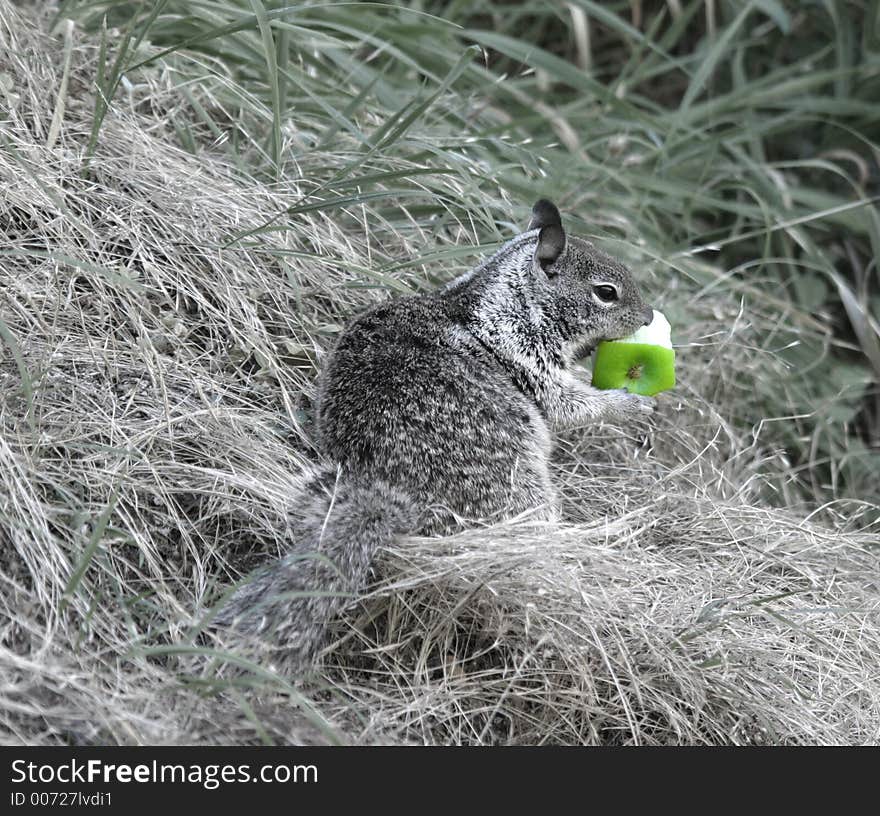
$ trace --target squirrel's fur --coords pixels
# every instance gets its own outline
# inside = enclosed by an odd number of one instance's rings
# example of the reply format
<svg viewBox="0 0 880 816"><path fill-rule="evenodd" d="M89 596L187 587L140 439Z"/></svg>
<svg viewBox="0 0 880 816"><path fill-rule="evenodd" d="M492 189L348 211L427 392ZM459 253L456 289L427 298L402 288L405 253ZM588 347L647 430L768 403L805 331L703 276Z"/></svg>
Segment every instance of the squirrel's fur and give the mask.
<svg viewBox="0 0 880 816"><path fill-rule="evenodd" d="M499 520L529 511L544 519L556 518L556 499L548 468L552 430L611 419L626 423L652 412L653 400L620 391L599 391L590 386L583 371L570 365L602 340L624 337L652 319L629 270L585 241L565 235L557 207L544 199L535 205L528 231L512 239L482 264L436 292L390 300L366 311L345 329L320 379L317 422L319 446L335 469L313 479L302 498L308 505L294 531L290 553L253 574L220 610L215 622L242 635L256 635L297 666L309 664L321 646L328 621L366 585L375 551L399 533L447 533L474 522Z"/></svg>

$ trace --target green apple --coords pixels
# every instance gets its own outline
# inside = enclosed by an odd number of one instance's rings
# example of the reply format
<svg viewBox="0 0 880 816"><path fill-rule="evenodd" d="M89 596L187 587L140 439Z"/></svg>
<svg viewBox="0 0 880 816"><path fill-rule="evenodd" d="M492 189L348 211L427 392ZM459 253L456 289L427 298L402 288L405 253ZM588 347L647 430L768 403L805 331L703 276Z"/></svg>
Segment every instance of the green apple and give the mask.
<svg viewBox="0 0 880 816"><path fill-rule="evenodd" d="M597 345L593 369L592 384L599 389L625 389L632 393L648 396L652 396L675 386L674 360L675 354L671 344L671 327L661 312L655 310L652 322L629 337L613 341L602 341Z"/></svg>

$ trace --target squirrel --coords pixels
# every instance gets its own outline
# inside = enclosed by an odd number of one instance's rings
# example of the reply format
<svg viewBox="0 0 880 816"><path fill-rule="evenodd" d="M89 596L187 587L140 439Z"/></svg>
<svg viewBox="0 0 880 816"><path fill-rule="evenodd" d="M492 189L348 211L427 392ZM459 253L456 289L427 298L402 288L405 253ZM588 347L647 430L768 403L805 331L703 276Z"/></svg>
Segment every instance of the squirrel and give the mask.
<svg viewBox="0 0 880 816"><path fill-rule="evenodd" d="M253 573L220 607L212 622L241 637L255 638L294 667L312 664L324 642L328 622L367 586L375 552L401 534L447 534L477 523L503 520L528 511L545 520L558 519L556 492L550 477L551 432L608 419L628 423L653 412L654 400L620 390L597 391L573 362L589 353L600 340L618 339L651 322L653 316L629 270L585 240L565 234L557 206L543 198L534 205L527 231L510 240L480 265L435 291L388 300L361 313L342 333L319 380L316 422L319 449L330 464L307 482L289 553Z"/></svg>

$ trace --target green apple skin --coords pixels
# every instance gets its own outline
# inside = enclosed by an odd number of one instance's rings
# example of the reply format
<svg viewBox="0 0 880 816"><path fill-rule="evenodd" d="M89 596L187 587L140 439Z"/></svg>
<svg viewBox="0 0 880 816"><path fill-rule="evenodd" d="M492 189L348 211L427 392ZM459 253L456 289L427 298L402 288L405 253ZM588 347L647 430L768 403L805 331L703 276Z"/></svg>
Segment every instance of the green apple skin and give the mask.
<svg viewBox="0 0 880 816"><path fill-rule="evenodd" d="M674 350L660 346L647 344L604 341L597 345L593 368L592 383L594 387L605 390L623 388L632 393L647 396L652 396L675 386L675 377L674 366L675 354Z"/></svg>

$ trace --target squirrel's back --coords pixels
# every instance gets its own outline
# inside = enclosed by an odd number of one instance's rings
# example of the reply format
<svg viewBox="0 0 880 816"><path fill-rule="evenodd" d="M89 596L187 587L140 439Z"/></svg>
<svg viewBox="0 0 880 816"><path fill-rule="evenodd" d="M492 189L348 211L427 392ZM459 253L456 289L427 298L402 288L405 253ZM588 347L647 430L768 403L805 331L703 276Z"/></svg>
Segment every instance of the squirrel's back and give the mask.
<svg viewBox="0 0 880 816"><path fill-rule="evenodd" d="M498 360L450 317L447 302L434 293L401 298L374 307L355 320L341 337L323 373L318 404L318 434L325 455L359 477L378 479L406 491L425 512L419 527L425 532L456 527L460 520L488 519L536 507L547 501L550 489L544 465L550 442L546 425L535 405L516 385Z"/></svg>

